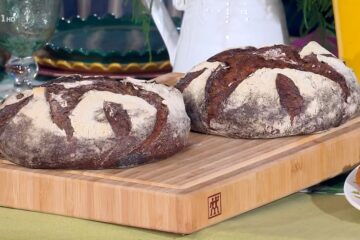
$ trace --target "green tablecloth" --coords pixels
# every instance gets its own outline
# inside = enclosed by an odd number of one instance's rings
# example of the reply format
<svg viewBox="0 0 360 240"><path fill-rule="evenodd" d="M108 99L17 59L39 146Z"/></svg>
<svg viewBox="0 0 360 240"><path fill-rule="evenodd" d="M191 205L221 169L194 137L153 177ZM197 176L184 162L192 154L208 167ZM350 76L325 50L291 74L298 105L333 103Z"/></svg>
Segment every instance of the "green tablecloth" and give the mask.
<svg viewBox="0 0 360 240"><path fill-rule="evenodd" d="M326 240L337 239L360 239L360 212L349 205L346 201L344 196L320 194L313 194L297 193L270 204L228 220L190 235L185 236L146 230L66 217L7 208L0 208L0 240L16 240L21 239L32 240L44 239L48 240L59 239L93 240L97 239L106 240L120 239L125 240L142 240L155 239L159 240L172 239L194 239L198 240L205 239L221 240L226 239L276 240L280 239L303 240L322 239Z"/></svg>

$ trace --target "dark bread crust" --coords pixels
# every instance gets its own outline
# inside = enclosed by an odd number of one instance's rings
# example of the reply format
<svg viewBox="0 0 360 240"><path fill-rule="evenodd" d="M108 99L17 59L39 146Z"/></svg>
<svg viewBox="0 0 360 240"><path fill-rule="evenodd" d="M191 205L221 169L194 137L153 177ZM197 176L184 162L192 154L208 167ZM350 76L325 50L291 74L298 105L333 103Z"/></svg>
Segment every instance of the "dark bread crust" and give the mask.
<svg viewBox="0 0 360 240"><path fill-rule="evenodd" d="M178 126L174 126L168 121L169 109L161 96L154 92L148 91L131 83L102 78L83 78L71 76L42 85L45 89L44 97L49 106L51 120L57 127L65 132L65 136L59 136L48 131L40 131L37 140L38 144L32 144L27 137L32 135L32 119L17 113L30 101L33 96L6 106L0 112L1 133L0 138L0 150L7 159L15 163L32 168L93 169L129 167L144 163L162 159L170 156L186 146L189 129L189 120L184 110L184 116L181 116L181 120L185 121L184 129L181 129L181 134L174 134ZM156 113L153 128L148 130L149 134L141 138L131 132L132 126L131 117L122 104L104 100L102 109L94 113L94 120L101 123L109 124L113 133L113 137L101 138L78 138L70 119L74 109L89 91L107 92L140 98L156 109ZM67 88L60 83L73 83L91 79L92 83ZM59 96L67 102L62 104L53 96ZM11 121L16 114L19 120ZM151 126L146 123L144 118L144 128Z"/></svg>
<svg viewBox="0 0 360 240"><path fill-rule="evenodd" d="M204 69L197 71L186 74L177 84L177 88L182 92L191 82L192 80L196 78L200 75L206 70Z"/></svg>
<svg viewBox="0 0 360 240"><path fill-rule="evenodd" d="M103 108L107 121L109 122L114 133L116 137L126 136L130 134L131 126L132 124L129 116L126 110L124 109L123 108L121 104L119 104L111 102L104 101ZM99 119L99 121L104 121L103 119Z"/></svg>
<svg viewBox="0 0 360 240"><path fill-rule="evenodd" d="M32 97L31 96L23 99L16 104L5 106L0 112L0 135L3 130L4 126L18 113L21 108L27 104ZM23 97L24 95L19 94L15 97L18 99L24 98Z"/></svg>
<svg viewBox="0 0 360 240"><path fill-rule="evenodd" d="M289 113L291 121L292 122L295 116L299 115L302 111L304 107L304 100L300 93L299 89L298 88L291 79L286 76L282 74L278 74L276 80L276 87L280 98L280 102L281 104L286 110Z"/></svg>

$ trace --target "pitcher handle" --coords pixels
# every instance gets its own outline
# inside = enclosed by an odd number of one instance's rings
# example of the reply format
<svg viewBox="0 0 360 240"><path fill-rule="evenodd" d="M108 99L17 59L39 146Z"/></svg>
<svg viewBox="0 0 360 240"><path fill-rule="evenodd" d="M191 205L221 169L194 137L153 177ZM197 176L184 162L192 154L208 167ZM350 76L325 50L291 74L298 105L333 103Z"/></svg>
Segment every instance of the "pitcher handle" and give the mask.
<svg viewBox="0 0 360 240"><path fill-rule="evenodd" d="M169 56L172 66L174 66L175 57L177 45L179 37L176 27L169 14L165 6L161 0L142 0L143 4L149 9L152 3L151 9L151 13L152 17L163 40L168 51Z"/></svg>

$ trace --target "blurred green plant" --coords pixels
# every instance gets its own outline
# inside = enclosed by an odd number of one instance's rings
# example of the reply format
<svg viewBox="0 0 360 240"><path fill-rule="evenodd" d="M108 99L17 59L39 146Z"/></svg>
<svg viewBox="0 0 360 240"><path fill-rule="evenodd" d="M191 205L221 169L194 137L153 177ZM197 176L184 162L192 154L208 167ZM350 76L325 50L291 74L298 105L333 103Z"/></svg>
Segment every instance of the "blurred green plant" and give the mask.
<svg viewBox="0 0 360 240"><path fill-rule="evenodd" d="M150 7L148 10L143 4L142 0L136 0L128 1L130 0L125 0L124 4L127 5L130 1L132 5L132 14L131 12L132 20L133 22L141 25L142 26L142 30L144 34L145 39L145 43L148 49L149 55L149 62L153 61L152 60L151 47L149 36L150 34L151 22L152 18L150 13L152 8L153 0L151 0Z"/></svg>
<svg viewBox="0 0 360 240"><path fill-rule="evenodd" d="M302 12L303 16L303 20L300 29L300 34L303 36L316 29L320 30L322 32L330 31L331 33L335 34L335 27L333 9L332 4L332 0L297 0L298 11Z"/></svg>

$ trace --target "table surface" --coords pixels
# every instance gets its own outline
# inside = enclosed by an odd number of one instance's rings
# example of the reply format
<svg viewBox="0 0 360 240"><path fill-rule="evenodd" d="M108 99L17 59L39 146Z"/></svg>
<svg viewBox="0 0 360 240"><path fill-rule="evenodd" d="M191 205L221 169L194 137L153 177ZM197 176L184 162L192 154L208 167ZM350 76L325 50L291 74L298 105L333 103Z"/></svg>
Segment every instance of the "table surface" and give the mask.
<svg viewBox="0 0 360 240"><path fill-rule="evenodd" d="M214 239L218 240L227 239L278 240L282 239L301 240L315 239L319 240L344 239L359 239L360 233L360 213L346 202L345 197L340 195L296 193L290 196L233 218L190 235L179 235L115 225L55 215L27 211L0 207L0 239L4 240L27 239L25 240L39 239L56 240L60 239L93 240L97 239L108 240L116 239L129 240L142 240L155 239L159 240L176 239Z"/></svg>

